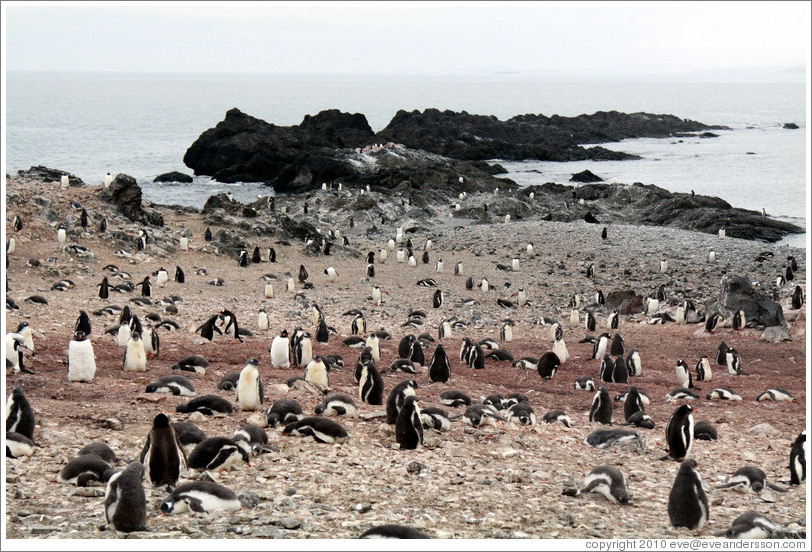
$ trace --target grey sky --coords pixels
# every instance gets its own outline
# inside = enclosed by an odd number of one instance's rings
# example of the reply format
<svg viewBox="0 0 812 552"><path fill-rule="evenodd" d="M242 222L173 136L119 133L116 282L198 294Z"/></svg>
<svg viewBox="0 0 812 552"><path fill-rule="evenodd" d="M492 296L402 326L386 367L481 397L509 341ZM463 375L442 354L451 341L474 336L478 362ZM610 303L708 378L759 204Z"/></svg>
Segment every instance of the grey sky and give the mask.
<svg viewBox="0 0 812 552"><path fill-rule="evenodd" d="M810 2L639 3L635 2L498 2L341 2L200 3L58 4L3 2L4 50L7 70L54 70L195 72L412 74L463 73L491 73L495 71L601 73L672 73L737 68L782 69L807 66L810 45Z"/></svg>

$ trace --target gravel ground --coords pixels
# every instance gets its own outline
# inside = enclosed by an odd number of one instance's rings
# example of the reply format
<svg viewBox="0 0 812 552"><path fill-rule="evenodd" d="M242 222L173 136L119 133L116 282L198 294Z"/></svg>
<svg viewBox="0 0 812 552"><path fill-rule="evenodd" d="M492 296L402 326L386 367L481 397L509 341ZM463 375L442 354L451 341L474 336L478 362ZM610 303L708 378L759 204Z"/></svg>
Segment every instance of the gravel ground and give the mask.
<svg viewBox="0 0 812 552"><path fill-rule="evenodd" d="M27 364L35 373L6 376L6 392L20 385L37 412L35 456L5 460L6 539L121 538L353 538L375 524L398 523L418 528L433 537L464 539L521 538L543 539L713 537L744 511L754 510L785 526L806 526L806 485L762 496L713 489L745 464L762 468L772 482L786 481L790 444L806 425L806 308L791 310L786 300L797 282L805 287L806 255L803 250L664 228L612 225L604 242L596 225L525 220L486 225L444 216L418 220L423 229L410 235L419 259L427 237L433 239L429 263L413 267L377 256L375 278L365 281L365 252L378 251L395 235L396 221L375 232L368 223L339 226L351 244L326 256L306 255L303 243L280 244L281 235L253 238L250 246L275 247L278 261L238 268L236 260L202 239L207 223L198 215L160 207L166 224L143 253L128 244L129 258L115 255L123 247L116 230L134 237L138 228L95 200L95 188L60 189L55 184L7 179L7 234L18 240L8 268L8 294L21 308L6 311L6 332L27 320L35 332L36 355ZM250 411L210 417L175 413L182 397L144 393L145 384L173 371L169 367L183 356L200 353L212 363L204 376L185 372L199 394L216 393L234 401L233 393L216 390L221 376L241 369L249 357L258 357L268 400L293 397L311 414L321 393L283 383L302 369L272 369L267 348L280 329L301 326L315 334L310 318L313 301L339 333L314 351L344 355L346 369L330 372L330 389L359 396L351 373L359 352L340 343L350 332L349 308L362 309L369 329L386 328L393 336L380 347L385 393L406 376L388 371L403 335L428 331L436 338L439 321L452 315L468 324L442 342L452 361L452 379L444 384L430 383L424 367L416 377L421 406L438 405L441 391L460 388L476 399L492 394L525 393L540 420L534 428L504 423L474 429L456 419L448 432L427 431L423 448L400 452L392 429L378 416L384 407L360 404L360 416L341 420L352 438L342 445L326 445L268 428L269 441L279 450L253 458L250 466L209 475L230 488L244 491L244 509L226 514L161 516L158 506L168 493L147 484L148 532L126 534L103 529L103 486L80 488L56 483L56 474L85 444L103 440L125 461L136 460L157 412L167 412L173 421L193 420L210 436L229 436L252 417ZM665 282L673 299L691 298L699 307L718 294L723 274L741 274L771 293L791 254L801 266L794 282L778 291L792 340L775 344L761 341L761 330L723 328L712 336L699 324L649 325L644 314L621 316L619 330L629 348L640 350L644 374L630 381L652 398L647 411L657 424L654 430L638 429L645 443L636 450L596 450L583 442L595 428L587 420L593 393L573 389L573 380L586 375L598 381L598 361L590 359L593 345L579 340L605 331L606 309L589 303L595 291L631 290L645 296ZM709 524L697 531L670 528L665 506L679 464L663 460L665 424L678 403L665 401L666 393L677 386L673 365L681 357L692 367L702 353L712 357L722 339L739 350L748 376L731 376L714 363L714 381L702 383L695 419L710 421L719 431L719 441L697 441L693 451L711 501ZM117 316L91 316L98 371L92 384L67 382L67 348L79 310L96 311L107 304L130 305L141 319L151 311L180 324L178 331L160 331L161 350L142 375L121 371L123 351L103 329L117 324ZM502 319L514 319L514 341L502 344L516 358L539 355L552 348L551 326L537 323L543 317L561 319L570 358L550 381L492 359L478 372L458 361L462 337L498 339ZM110 262L129 272L136 283L159 268L183 267L188 281L153 290L153 299L177 294L184 298L175 316L157 306L139 307L130 302L139 292L98 299L97 286ZM631 503L617 506L598 495L562 496L563 489L577 485L599 463L617 466L627 477ZM212 343L194 333L196 326L226 307L254 334L243 342L217 335ZM568 299L577 292L599 320L595 333L569 323ZM109 232L81 232L70 200L83 204L97 225L99 212L109 212ZM56 221L69 221L69 242L88 247L94 256L84 259L60 249L55 240ZM295 276L303 263L314 287L298 296L284 290L285 271ZM754 397L771 386L790 390L798 403L758 403ZM323 229L348 216L312 207L307 219ZM714 387L731 387L744 398L738 402L707 401L704 395ZM573 427L541 423L542 414L557 407L568 412ZM497 298L509 299L522 286L532 305L506 309L496 305ZM415 285L422 278L434 278L446 297L442 308L432 309L433 288ZM402 328L411 308L427 312L425 328ZM466 276L489 279L493 291L465 290ZM302 210L294 198L278 198L277 206L298 217ZM269 311L271 330L257 331L256 316L260 306ZM274 299L265 299L263 274L276 274ZM379 308L369 300L373 282L387 291ZM63 277L75 281L75 289L52 292L51 285ZM181 231L190 236L190 251L176 250ZM48 298L48 306L24 303L34 293ZM509 265L514 257L520 260L517 271L498 271L497 263ZM341 277L331 283L322 270L333 265ZM15 233L8 221L19 213L24 229ZM612 397L626 390L628 385L608 383ZM240 228L241 219L226 218L226 229ZM615 403L614 420L622 421L622 404ZM455 262L462 261L464 276L454 276ZM718 253L716 264L706 262L710 248ZM445 271L436 273L433 262L442 257ZM221 288L207 283L218 276L226 281ZM468 296L479 301L474 307L460 304ZM590 280L583 274L590 263L596 271ZM41 260L38 268L25 265L32 257ZM766 250L774 254L759 262L754 259ZM197 275L193 267L206 267L207 275ZM526 251L528 241L535 245L532 258ZM669 270L659 271L664 257Z"/></svg>

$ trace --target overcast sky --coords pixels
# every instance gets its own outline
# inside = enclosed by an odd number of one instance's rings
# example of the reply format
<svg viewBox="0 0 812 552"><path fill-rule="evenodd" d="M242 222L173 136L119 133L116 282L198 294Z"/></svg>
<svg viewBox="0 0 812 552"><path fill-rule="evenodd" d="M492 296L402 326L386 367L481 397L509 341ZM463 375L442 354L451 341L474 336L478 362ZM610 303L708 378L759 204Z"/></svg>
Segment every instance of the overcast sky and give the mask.
<svg viewBox="0 0 812 552"><path fill-rule="evenodd" d="M278 73L422 74L485 73L504 71L593 74L670 73L737 68L789 69L807 66L810 47L810 2L677 2L673 3L605 2L339 2L199 3L55 4L3 2L3 53L6 70L40 70Z"/></svg>

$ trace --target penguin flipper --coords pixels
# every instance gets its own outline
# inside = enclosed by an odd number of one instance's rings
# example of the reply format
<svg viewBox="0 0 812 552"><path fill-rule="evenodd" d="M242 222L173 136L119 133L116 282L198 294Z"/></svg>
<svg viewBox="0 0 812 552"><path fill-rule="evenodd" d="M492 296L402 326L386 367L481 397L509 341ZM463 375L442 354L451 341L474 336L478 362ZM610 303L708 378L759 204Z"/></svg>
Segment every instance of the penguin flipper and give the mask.
<svg viewBox="0 0 812 552"><path fill-rule="evenodd" d="M720 489L728 489L743 486L745 485L745 483L741 481L734 481L736 482L732 482L720 485L715 487L715 489L719 490Z"/></svg>
<svg viewBox="0 0 812 552"><path fill-rule="evenodd" d="M85 487L92 481L96 481L97 477L92 473L81 473L77 478L77 483L76 483L78 487Z"/></svg>
<svg viewBox="0 0 812 552"><path fill-rule="evenodd" d="M217 467L223 464L228 457L235 449L229 446L220 449L213 459L207 464L206 469L212 469Z"/></svg>
<svg viewBox="0 0 812 552"><path fill-rule="evenodd" d="M777 492L784 493L789 492L787 491L789 490L769 482L765 484L765 485L772 490Z"/></svg>
<svg viewBox="0 0 812 552"><path fill-rule="evenodd" d="M195 512L202 513L206 512L202 505L202 500L195 498L188 498L188 505L190 510Z"/></svg>

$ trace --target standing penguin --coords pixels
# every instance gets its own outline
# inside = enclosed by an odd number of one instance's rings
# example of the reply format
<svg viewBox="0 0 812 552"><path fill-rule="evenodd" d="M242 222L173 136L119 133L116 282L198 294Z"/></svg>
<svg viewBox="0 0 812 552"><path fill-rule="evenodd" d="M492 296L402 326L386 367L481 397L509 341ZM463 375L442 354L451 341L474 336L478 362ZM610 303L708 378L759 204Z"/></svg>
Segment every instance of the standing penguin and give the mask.
<svg viewBox="0 0 812 552"><path fill-rule="evenodd" d="M257 264L262 262L262 260L259 247L255 246L252 253L251 262Z"/></svg>
<svg viewBox="0 0 812 552"><path fill-rule="evenodd" d="M305 381L316 383L325 387L329 387L329 382L328 369L323 357L319 355L316 355L308 362L305 368Z"/></svg>
<svg viewBox="0 0 812 552"><path fill-rule="evenodd" d="M248 267L250 262L248 256L248 254L246 250L241 250L239 254L238 265L240 267Z"/></svg>
<svg viewBox="0 0 812 552"><path fill-rule="evenodd" d="M642 363L640 355L637 349L632 349L632 350L626 359L626 365L630 376L640 376L642 373Z"/></svg>
<svg viewBox="0 0 812 552"><path fill-rule="evenodd" d="M236 390L236 401L240 406L242 410L262 410L264 401L264 390L261 376L258 369L259 361L257 358L250 358L242 370L239 377Z"/></svg>
<svg viewBox="0 0 812 552"><path fill-rule="evenodd" d="M612 338L611 343L609 348L611 356L621 356L625 354L625 346L624 341L620 333L615 333Z"/></svg>
<svg viewBox="0 0 812 552"><path fill-rule="evenodd" d="M423 442L423 427L417 397L413 395L407 396L401 409L397 416L395 427L396 442L400 445L400 450L410 450L417 449Z"/></svg>
<svg viewBox="0 0 812 552"><path fill-rule="evenodd" d="M219 314L215 314L211 316L202 324L195 330L196 334L198 331L202 337L210 341L213 341L215 331L216 332L222 335L222 330L215 325L219 318ZM121 330L118 337L121 338Z"/></svg>
<svg viewBox="0 0 812 552"><path fill-rule="evenodd" d="M708 520L709 512L708 502L702 485L702 481L697 469L697 462L691 458L682 462L669 495L668 512L670 522L673 527L686 527L692 530L700 529Z"/></svg>
<svg viewBox="0 0 812 552"><path fill-rule="evenodd" d="M98 285L99 289L98 297L102 299L108 299L109 295L109 284L108 279L105 275L101 281Z"/></svg>
<svg viewBox="0 0 812 552"><path fill-rule="evenodd" d="M596 320L593 313L590 311L586 311L584 320L585 324L585 328L589 331L595 331L596 327Z"/></svg>
<svg viewBox="0 0 812 552"><path fill-rule="evenodd" d="M166 414L160 412L154 419L152 427L140 455L140 461L144 468L144 477L157 487L165 485L175 486L181 474L181 470L186 468L186 458L184 450Z"/></svg>
<svg viewBox="0 0 812 552"><path fill-rule="evenodd" d="M370 348L372 357L376 362L380 362L380 340L375 333L371 333L366 339L365 346Z"/></svg>
<svg viewBox="0 0 812 552"><path fill-rule="evenodd" d="M365 318L362 313L358 313L353 320L351 324L351 335L362 335L366 333L366 322Z"/></svg>
<svg viewBox="0 0 812 552"><path fill-rule="evenodd" d="M24 352L29 349L26 345L26 339L21 333L8 333L5 338L6 354L6 368L7 374L11 372L15 373L21 371L27 373L35 373L24 366Z"/></svg>
<svg viewBox="0 0 812 552"><path fill-rule="evenodd" d="M131 329L130 331L129 325L132 315L131 311L128 305L125 305L122 310L119 317L119 329L116 335L116 344L121 347L126 346L128 340L129 340Z"/></svg>
<svg viewBox="0 0 812 552"><path fill-rule="evenodd" d="M17 386L12 391L7 400L6 409L6 432L15 432L34 441L35 417L33 408L25 396L21 387Z"/></svg>
<svg viewBox="0 0 812 552"><path fill-rule="evenodd" d="M96 369L95 356L92 345L86 334L81 331L76 331L73 338L69 344L68 363L68 381L91 382L94 377Z"/></svg>
<svg viewBox="0 0 812 552"><path fill-rule="evenodd" d="M185 283L185 276L184 272L181 268L180 266L176 266L176 269L174 278L177 283Z"/></svg>
<svg viewBox="0 0 812 552"><path fill-rule="evenodd" d="M163 266L156 271L156 285L159 287L165 287L166 284L169 278L168 272Z"/></svg>
<svg viewBox="0 0 812 552"><path fill-rule="evenodd" d="M443 344L438 344L435 349L428 367L429 379L432 382L436 382L443 383L447 382L450 377L451 372L450 361L442 345Z"/></svg>
<svg viewBox="0 0 812 552"><path fill-rule="evenodd" d="M87 312L83 310L80 310L80 313L76 321L74 331L76 332L80 331L87 335L91 335L91 324Z"/></svg>
<svg viewBox="0 0 812 552"><path fill-rule="evenodd" d="M734 313L732 321L733 329L736 330L743 330L746 325L746 319L743 305Z"/></svg>
<svg viewBox="0 0 812 552"><path fill-rule="evenodd" d="M65 229L64 225L60 224L57 229L57 240L59 245L63 245L66 243L67 239L66 229Z"/></svg>
<svg viewBox="0 0 812 552"><path fill-rule="evenodd" d="M610 340L610 336L608 333L604 333L596 340L593 349L592 359L601 359L607 354L607 350L609 347Z"/></svg>
<svg viewBox="0 0 812 552"><path fill-rule="evenodd" d="M150 281L149 276L146 276L143 281L139 282L140 283L135 284L136 287L141 286L141 295L145 297L151 297L151 285Z"/></svg>
<svg viewBox="0 0 812 552"><path fill-rule="evenodd" d="M610 354L606 354L603 358L600 365L599 374L600 380L606 382L613 382L614 370L614 363L611 358Z"/></svg>
<svg viewBox="0 0 812 552"><path fill-rule="evenodd" d="M386 405L386 423L391 425L395 423L407 397L415 395L415 391L419 386L415 380L411 379L407 379L402 381L392 388L387 398Z"/></svg>
<svg viewBox="0 0 812 552"><path fill-rule="evenodd" d="M124 470L113 475L107 483L104 503L105 521L116 530L124 532L142 531L146 530L146 497L143 486L144 465L139 462L132 462Z"/></svg>
<svg viewBox="0 0 812 552"><path fill-rule="evenodd" d="M264 308L260 308L258 313L257 322L258 330L263 331L267 331L269 328L269 320L268 315Z"/></svg>
<svg viewBox="0 0 812 552"><path fill-rule="evenodd" d="M443 302L443 294L441 290L437 289L434 293L433 297L432 304L434 308L439 308L442 306Z"/></svg>
<svg viewBox="0 0 812 552"><path fill-rule="evenodd" d="M290 368L290 342L287 330L283 328L279 335L274 338L270 347L271 363L274 368Z"/></svg>
<svg viewBox="0 0 812 552"><path fill-rule="evenodd" d="M600 386L594 396L589 415L589 421L592 423L611 424L612 418L612 402L610 396L606 387Z"/></svg>
<svg viewBox="0 0 812 552"><path fill-rule="evenodd" d="M694 421L693 414L694 408L689 405L685 404L678 407L672 414L666 427L666 441L668 448L668 455L662 459L672 458L677 461L681 461L691 455L690 454L694 438Z"/></svg>
<svg viewBox="0 0 812 552"><path fill-rule="evenodd" d="M791 298L791 306L793 310L798 310L803 306L804 300L804 296L803 289L797 284Z"/></svg>
<svg viewBox="0 0 812 552"><path fill-rule="evenodd" d="M728 347L725 356L726 362L728 369L728 373L731 375L742 375L742 363L741 358L733 347Z"/></svg>
<svg viewBox="0 0 812 552"><path fill-rule="evenodd" d="M628 422L630 417L639 412L644 412L644 405L640 394L636 386L631 386L624 402L624 419Z"/></svg>
<svg viewBox="0 0 812 552"><path fill-rule="evenodd" d="M362 402L372 405L383 405L383 400L384 382L379 372L372 363L367 362L363 364L359 379L359 397Z"/></svg>
<svg viewBox="0 0 812 552"><path fill-rule="evenodd" d="M693 383L693 381L690 370L685 360L679 359L676 364L675 370L677 381L680 387L688 389L698 389Z"/></svg>
<svg viewBox="0 0 812 552"><path fill-rule="evenodd" d="M623 356L617 356L614 361L613 375L612 378L613 382L618 383L627 383L629 376L629 372L624 359Z"/></svg>
<svg viewBox="0 0 812 552"><path fill-rule="evenodd" d="M697 381L712 381L712 372L710 363L708 358L706 355L702 355L696 365L695 369L697 377L696 376Z"/></svg>
<svg viewBox="0 0 812 552"><path fill-rule="evenodd" d="M607 326L611 329L617 329L619 322L619 310L615 309L610 314L607 320Z"/></svg>
<svg viewBox="0 0 812 552"><path fill-rule="evenodd" d="M145 372L147 368L145 347L138 331L131 331L131 336L127 343L123 360L123 371Z"/></svg>
<svg viewBox="0 0 812 552"><path fill-rule="evenodd" d="M544 380L549 380L554 376L561 363L558 355L554 352L548 351L541 356L537 364L537 370L540 377Z"/></svg>
<svg viewBox="0 0 812 552"><path fill-rule="evenodd" d="M303 264L300 264L299 270L298 273L298 279L299 283L304 284L307 280L309 278L309 274Z"/></svg>
<svg viewBox="0 0 812 552"><path fill-rule="evenodd" d="M807 447L806 442L806 430L804 429L796 438L791 448L789 465L790 473L790 485L798 485L806 479L806 464L805 460Z"/></svg>

